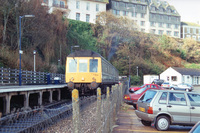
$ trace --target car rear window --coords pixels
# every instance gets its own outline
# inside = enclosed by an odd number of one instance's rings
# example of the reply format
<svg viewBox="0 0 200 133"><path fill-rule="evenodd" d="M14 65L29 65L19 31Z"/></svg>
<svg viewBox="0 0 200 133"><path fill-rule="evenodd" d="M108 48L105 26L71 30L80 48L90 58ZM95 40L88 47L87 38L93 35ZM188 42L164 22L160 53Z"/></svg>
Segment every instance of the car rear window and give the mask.
<svg viewBox="0 0 200 133"><path fill-rule="evenodd" d="M147 90L145 94L144 92L144 95L139 99L143 102L147 102L150 103L157 92L152 90L148 90L148 92Z"/></svg>

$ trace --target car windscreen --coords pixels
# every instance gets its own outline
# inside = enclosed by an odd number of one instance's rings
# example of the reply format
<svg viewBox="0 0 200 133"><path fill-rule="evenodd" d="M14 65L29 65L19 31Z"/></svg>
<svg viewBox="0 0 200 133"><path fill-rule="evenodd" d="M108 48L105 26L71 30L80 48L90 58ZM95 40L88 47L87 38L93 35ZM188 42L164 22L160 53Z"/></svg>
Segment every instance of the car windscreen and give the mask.
<svg viewBox="0 0 200 133"><path fill-rule="evenodd" d="M140 94L148 88L144 87L135 92L135 94Z"/></svg>
<svg viewBox="0 0 200 133"><path fill-rule="evenodd" d="M144 94L139 100L143 102L148 102L149 104L157 92L152 90L148 90L148 92L147 90L145 94L144 92Z"/></svg>

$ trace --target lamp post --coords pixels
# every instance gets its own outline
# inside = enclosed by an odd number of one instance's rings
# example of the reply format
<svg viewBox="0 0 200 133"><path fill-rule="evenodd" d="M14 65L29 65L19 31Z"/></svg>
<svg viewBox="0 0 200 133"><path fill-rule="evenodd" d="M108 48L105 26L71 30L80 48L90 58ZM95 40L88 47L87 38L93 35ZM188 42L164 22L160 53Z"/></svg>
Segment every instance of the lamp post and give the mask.
<svg viewBox="0 0 200 133"><path fill-rule="evenodd" d="M22 76L21 69L21 54L23 54L23 51L21 49L21 19L25 17L34 17L34 15L26 15L22 16L19 16L19 57L20 61L19 66L19 86L21 86L21 80Z"/></svg>
<svg viewBox="0 0 200 133"><path fill-rule="evenodd" d="M138 76L138 66L136 67L137 69L137 78Z"/></svg>
<svg viewBox="0 0 200 133"><path fill-rule="evenodd" d="M73 49L75 47L77 47L75 48L79 47L79 45L75 45L73 46L71 46L71 54Z"/></svg>
<svg viewBox="0 0 200 133"><path fill-rule="evenodd" d="M33 51L34 59L34 73L36 70L36 66L35 68L36 65L36 61L35 63L36 59L35 61L36 50Z"/></svg>
<svg viewBox="0 0 200 133"><path fill-rule="evenodd" d="M130 57L128 55L129 61L129 87L130 89L131 81L131 77L130 73L131 73L130 61Z"/></svg>

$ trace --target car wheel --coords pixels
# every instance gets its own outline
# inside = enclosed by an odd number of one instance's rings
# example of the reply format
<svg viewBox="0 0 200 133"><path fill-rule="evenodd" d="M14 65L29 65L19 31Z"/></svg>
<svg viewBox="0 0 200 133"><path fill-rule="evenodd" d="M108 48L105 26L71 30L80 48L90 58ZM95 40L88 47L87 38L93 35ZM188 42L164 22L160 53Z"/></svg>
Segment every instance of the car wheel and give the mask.
<svg viewBox="0 0 200 133"><path fill-rule="evenodd" d="M189 89L186 89L187 92L189 92Z"/></svg>
<svg viewBox="0 0 200 133"><path fill-rule="evenodd" d="M174 90L174 88L171 88L171 90Z"/></svg>
<svg viewBox="0 0 200 133"><path fill-rule="evenodd" d="M136 104L133 104L133 106L136 110L137 109Z"/></svg>
<svg viewBox="0 0 200 133"><path fill-rule="evenodd" d="M159 116L156 121L156 129L160 131L164 131L168 130L168 129L170 125L169 118L166 116Z"/></svg>
<svg viewBox="0 0 200 133"><path fill-rule="evenodd" d="M151 126L151 122L149 121L141 120L141 123L145 126Z"/></svg>

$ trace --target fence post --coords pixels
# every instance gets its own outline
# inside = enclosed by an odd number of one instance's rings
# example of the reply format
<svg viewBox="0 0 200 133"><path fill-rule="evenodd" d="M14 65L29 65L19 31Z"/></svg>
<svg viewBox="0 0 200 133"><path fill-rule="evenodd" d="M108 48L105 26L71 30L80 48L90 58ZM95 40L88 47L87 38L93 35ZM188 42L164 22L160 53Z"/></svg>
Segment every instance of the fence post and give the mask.
<svg viewBox="0 0 200 133"><path fill-rule="evenodd" d="M2 85L3 83L3 67L1 67L1 73Z"/></svg>
<svg viewBox="0 0 200 133"><path fill-rule="evenodd" d="M95 129L99 129L98 132L102 131L101 130L101 126L102 126L101 121L101 88L98 87L97 90L97 116L96 121L97 119L97 125L96 123L97 128ZM98 128L99 126L100 128Z"/></svg>
<svg viewBox="0 0 200 133"><path fill-rule="evenodd" d="M110 132L110 89L111 88L107 87L107 98L106 96L107 100L106 98L107 104L107 110L108 108L107 113L108 113L107 118L107 122L106 120L107 125L106 128L107 126L106 131L107 132ZM107 130L108 130L109 131L107 131Z"/></svg>
<svg viewBox="0 0 200 133"><path fill-rule="evenodd" d="M77 133L81 132L79 131L80 123L80 119L79 114L80 116L79 101L79 93L77 89L74 89L72 92L72 98L73 112L73 133Z"/></svg>

